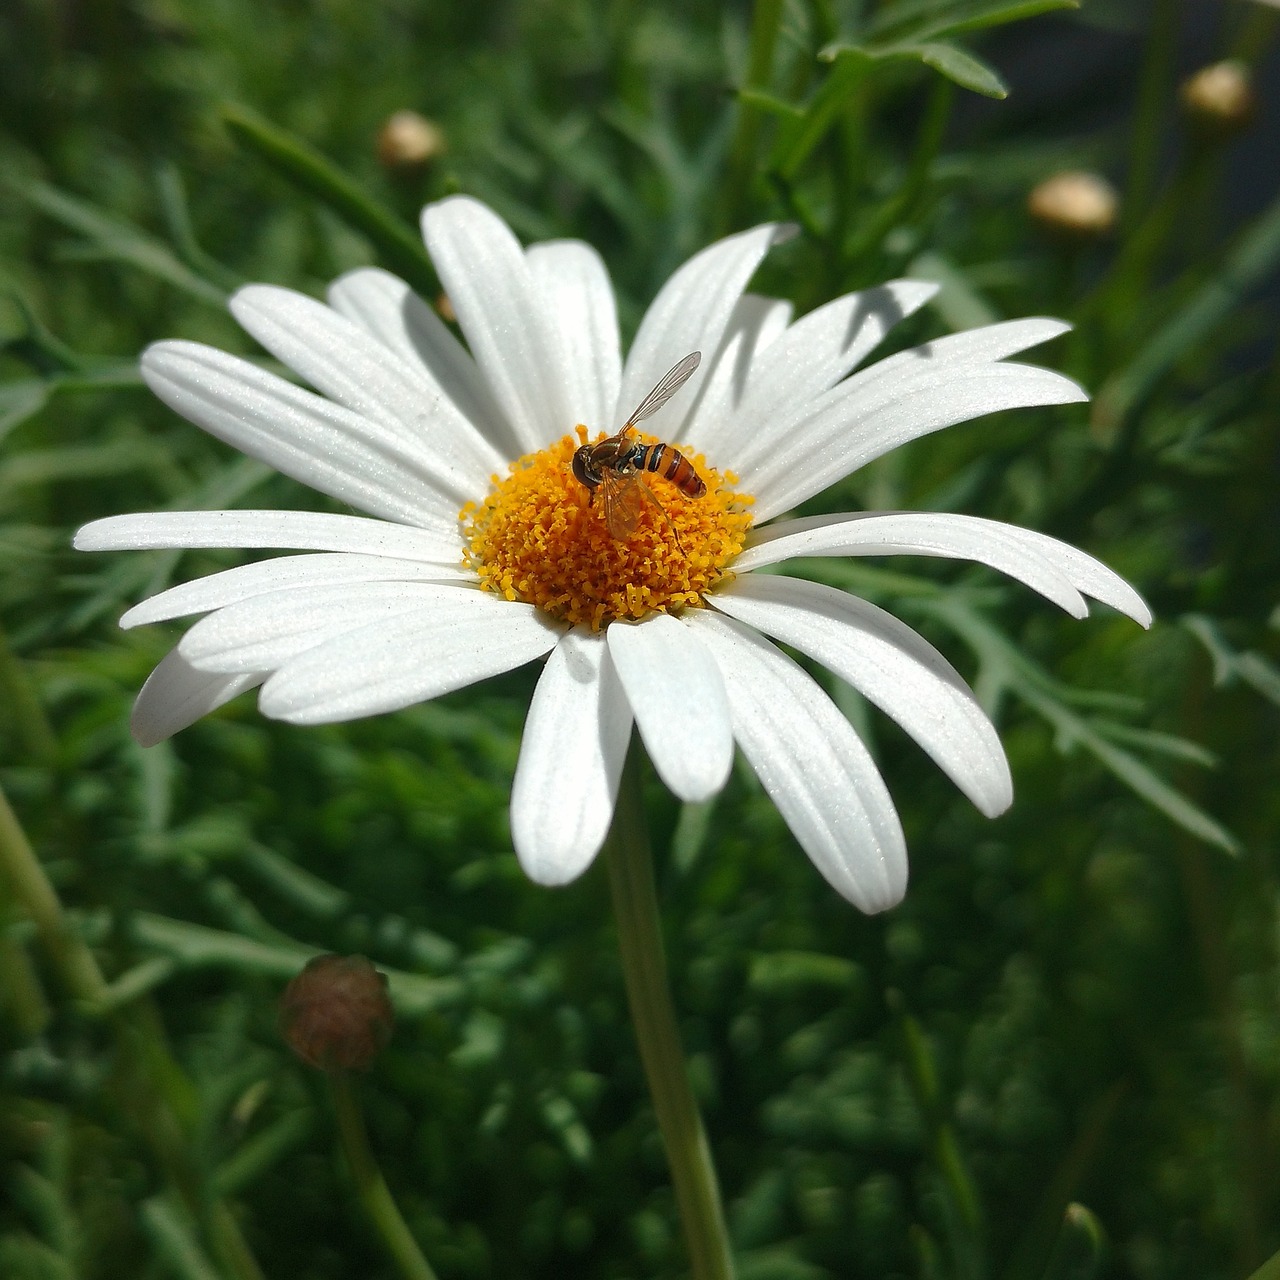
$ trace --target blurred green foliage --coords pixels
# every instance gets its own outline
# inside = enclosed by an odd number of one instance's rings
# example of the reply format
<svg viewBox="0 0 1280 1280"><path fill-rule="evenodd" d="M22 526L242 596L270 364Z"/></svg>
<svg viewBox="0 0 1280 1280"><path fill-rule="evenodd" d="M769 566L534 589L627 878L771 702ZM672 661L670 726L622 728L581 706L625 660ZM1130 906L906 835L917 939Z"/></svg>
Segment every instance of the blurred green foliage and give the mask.
<svg viewBox="0 0 1280 1280"><path fill-rule="evenodd" d="M890 605L941 643L998 713L1019 795L999 821L980 818L897 730L834 691L869 736L907 825L915 879L905 904L884 918L858 917L820 882L753 779L739 772L712 808L682 812L649 784L673 982L745 1280L881 1277L1214 1279L1245 1276L1280 1246L1280 1028L1276 857L1280 762L1277 269L1280 195L1264 164L1243 206L1228 182L1241 141L1193 139L1177 115L1187 5L1114 1L1064 15L1051 0L779 0L740 5L521 0L482 5L222 0L14 0L0 17L0 686L0 780L109 986L92 1005L73 997L10 894L0 906L0 1275L18 1278L392 1275L346 1187L322 1090L277 1040L274 1009L281 986L315 950L364 951L391 975L401 1023L364 1089L373 1141L408 1221L442 1277L677 1276L684 1265L666 1175L630 1034L599 869L559 893L527 884L510 849L505 810L532 675L525 671L392 717L315 731L266 722L245 699L146 753L126 733L129 701L169 640L113 627L124 606L227 560L212 554L75 557L68 535L83 520L128 510L317 502L179 421L142 391L133 360L147 341L174 335L249 351L221 303L241 279L315 290L338 271L402 251L420 204L459 189L489 200L525 238L582 235L611 263L627 327L676 263L716 235L772 216L798 219L806 233L764 268L759 285L805 307L901 272L941 279L944 292L902 342L1009 315L1064 314L1078 328L1047 354L1098 394L1093 407L1009 414L932 437L873 464L820 503L962 510L1016 521L1079 543L1137 582L1158 613L1149 635L1110 615L1077 624L1014 587L951 567L813 565L813 572ZM1067 166L1101 167L1123 187L1119 226L1109 239L1069 244L1043 238L1023 211L1032 184ZM1216 9L1200 54L1265 65L1280 15L1243 0ZM408 106L440 123L449 151L422 170L381 170L374 141L385 117ZM235 122L258 119L319 151L367 205L328 199ZM1027 47L1080 66L1041 82L1012 74Z"/></svg>

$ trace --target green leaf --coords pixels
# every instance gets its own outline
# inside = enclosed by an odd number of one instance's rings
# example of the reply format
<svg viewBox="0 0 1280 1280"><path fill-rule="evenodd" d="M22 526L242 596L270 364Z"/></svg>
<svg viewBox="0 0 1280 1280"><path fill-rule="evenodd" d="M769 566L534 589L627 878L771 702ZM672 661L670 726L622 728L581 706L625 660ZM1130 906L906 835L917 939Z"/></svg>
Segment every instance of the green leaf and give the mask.
<svg viewBox="0 0 1280 1280"><path fill-rule="evenodd" d="M222 1280L221 1275L204 1250L193 1222L176 1197L157 1195L141 1203L139 1221L159 1254L168 1264L167 1271L181 1280Z"/></svg>
<svg viewBox="0 0 1280 1280"><path fill-rule="evenodd" d="M1096 1217L1083 1205L1073 1203L1067 1208L1059 1237L1044 1275L1044 1280L1094 1280L1099 1275L1105 1252L1105 1235Z"/></svg>
<svg viewBox="0 0 1280 1280"><path fill-rule="evenodd" d="M40 411L49 399L49 384L41 379L25 379L0 386L0 439L7 435L10 431Z"/></svg>
<svg viewBox="0 0 1280 1280"><path fill-rule="evenodd" d="M1127 743L1175 759L1209 768L1217 767L1218 758L1201 745L1176 735L1150 730L1108 721L1098 721L1096 726L1100 734L1114 742Z"/></svg>
<svg viewBox="0 0 1280 1280"><path fill-rule="evenodd" d="M299 943L276 944L263 942L233 933L145 913L137 913L130 918L129 931L137 945L169 958L183 969L224 968L281 979L293 978L319 950ZM462 996L463 984L456 980L429 977L397 970L379 964L379 969L387 974L389 991L398 1010L410 1015L427 1013L454 1003Z"/></svg>
<svg viewBox="0 0 1280 1280"><path fill-rule="evenodd" d="M981 95L997 99L1005 99L1009 90L997 73L984 62L956 46L942 42L931 42L917 46L907 46L904 52L917 57L955 83Z"/></svg>
<svg viewBox="0 0 1280 1280"><path fill-rule="evenodd" d="M1273 1255L1248 1277L1248 1280L1280 1280L1280 1251Z"/></svg>
<svg viewBox="0 0 1280 1280"><path fill-rule="evenodd" d="M1055 725L1064 744L1076 743L1094 755L1105 767L1146 801L1188 832L1232 855L1239 853L1239 844L1232 835L1147 766L1128 752L1110 743L1090 725L1069 713L1062 714L1065 708L1042 695L1039 699L1025 687L1017 691L1022 698L1036 706Z"/></svg>
<svg viewBox="0 0 1280 1280"><path fill-rule="evenodd" d="M1182 619L1182 624L1204 645L1212 660L1214 684L1219 687L1228 686L1238 679L1244 682L1269 701L1280 707L1280 670L1266 657L1255 651L1238 652L1228 643L1214 619L1200 615L1189 615Z"/></svg>
<svg viewBox="0 0 1280 1280"><path fill-rule="evenodd" d="M995 27L1034 17L1050 11L1079 8L1079 0L964 0L941 9L935 0L909 0L903 4L889 7L877 15L868 28L868 34L878 39L921 41L940 35Z"/></svg>
<svg viewBox="0 0 1280 1280"><path fill-rule="evenodd" d="M994 70L975 56L950 43L939 41L862 45L843 43L829 45L820 52L819 58L841 62L860 60L875 62L895 60L914 60L929 66L954 83L985 96L1002 99L1008 96L1008 88Z"/></svg>
<svg viewBox="0 0 1280 1280"><path fill-rule="evenodd" d="M795 177L803 163L825 135L849 100L862 87L869 59L861 50L849 49L836 58L834 66L799 118L783 123L767 166L789 180Z"/></svg>
<svg viewBox="0 0 1280 1280"><path fill-rule="evenodd" d="M1064 752L1074 746L1083 747L1144 800L1187 831L1232 855L1239 852L1238 841L1224 828L1133 755L1106 739L1097 727L1076 714L1057 693L1055 683L1016 649L1006 637L970 606L955 595L917 603L919 607L945 621L971 645L984 667L991 663L1002 673L1004 686L1044 718L1054 728L1059 746Z"/></svg>
<svg viewBox="0 0 1280 1280"><path fill-rule="evenodd" d="M133 226L101 211L96 206L36 180L8 179L10 188L50 217L83 236L88 246L103 258L126 264L163 281L204 302L222 307L227 293L191 270L161 241Z"/></svg>
<svg viewBox="0 0 1280 1280"><path fill-rule="evenodd" d="M789 121L800 121L805 116L803 109L772 94L754 89L744 88L737 91L738 100L747 105L755 107L767 114Z"/></svg>
<svg viewBox="0 0 1280 1280"><path fill-rule="evenodd" d="M781 951L754 956L750 963L749 980L751 987L767 994L785 994L808 988L827 988L848 993L862 979L863 973L857 964L842 957L806 951Z"/></svg>
<svg viewBox="0 0 1280 1280"><path fill-rule="evenodd" d="M261 1131L242 1141L235 1150L215 1171L212 1180L213 1187L220 1195L234 1195L251 1185L305 1140L313 1128L313 1113L306 1111L290 1111L280 1116Z"/></svg>
<svg viewBox="0 0 1280 1280"><path fill-rule="evenodd" d="M1260 653L1249 651L1240 655L1237 665L1239 677L1275 705L1280 706L1280 670Z"/></svg>
<svg viewBox="0 0 1280 1280"><path fill-rule="evenodd" d="M223 122L236 141L262 158L279 174L301 190L319 199L347 224L367 237L389 268L427 296L434 296L440 285L420 237L391 212L372 199L356 181L308 143L245 108L227 103L220 112Z"/></svg>
<svg viewBox="0 0 1280 1280"><path fill-rule="evenodd" d="M967 275L954 264L935 252L927 251L916 256L906 267L908 277L936 282L941 288L930 304L942 317L950 329L957 332L994 323L1000 319L1000 315L972 284Z"/></svg>

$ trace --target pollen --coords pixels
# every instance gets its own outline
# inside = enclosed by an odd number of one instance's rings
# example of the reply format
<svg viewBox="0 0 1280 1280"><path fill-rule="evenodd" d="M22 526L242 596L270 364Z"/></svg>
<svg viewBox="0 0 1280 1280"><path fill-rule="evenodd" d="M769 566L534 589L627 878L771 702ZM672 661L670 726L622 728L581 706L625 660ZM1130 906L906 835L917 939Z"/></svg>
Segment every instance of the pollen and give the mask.
<svg viewBox="0 0 1280 1280"><path fill-rule="evenodd" d="M579 425L577 433L511 464L506 478L494 477L492 491L478 503L468 502L460 511L468 565L478 574L482 588L511 600L534 604L556 618L597 630L617 619L638 620L653 612L676 612L702 604L704 594L731 574L727 567L742 548L750 523L751 496L735 492L736 476L711 469L699 453L681 450L706 485L706 492L693 499L661 475L648 473L622 482L647 486L639 502L635 502L635 528L624 538L613 536L606 523L602 492L591 492L570 469L574 452L588 440L588 428ZM642 443L656 443L653 438L636 434Z"/></svg>

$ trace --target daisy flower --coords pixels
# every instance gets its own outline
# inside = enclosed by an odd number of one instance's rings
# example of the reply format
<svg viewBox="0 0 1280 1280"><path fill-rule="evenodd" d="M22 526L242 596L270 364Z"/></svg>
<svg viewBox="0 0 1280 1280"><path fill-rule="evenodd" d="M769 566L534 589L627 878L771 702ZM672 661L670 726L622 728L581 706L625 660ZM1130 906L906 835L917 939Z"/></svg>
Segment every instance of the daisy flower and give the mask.
<svg viewBox="0 0 1280 1280"><path fill-rule="evenodd" d="M140 743L156 743L254 686L264 715L300 724L337 722L403 708L541 659L510 798L513 845L529 877L548 886L572 881L590 864L607 835L633 722L660 778L682 801L705 801L726 783L736 744L820 873L863 911L889 908L906 890L906 852L898 816L873 760L842 712L778 641L831 670L899 723L987 816L1010 805L1011 777L996 731L961 678L935 647L886 611L841 590L772 571L791 557L904 554L967 559L1005 572L1081 618L1089 595L1147 625L1150 611L1124 580L1081 551L1028 529L960 514L865 512L786 519L785 513L899 444L993 411L1087 399L1066 376L1006 359L1067 329L1055 319L1022 319L945 337L854 371L894 324L926 303L935 286L905 279L840 298L794 321L787 303L744 292L765 253L789 231L769 224L723 239L694 256L660 289L623 360L611 283L597 252L577 240L521 246L504 222L480 202L459 195L426 208L422 231L467 346L402 281L378 269L357 269L331 284L327 304L281 287L251 285L230 300L237 321L314 392L213 348L180 340L155 343L141 358L146 383L167 405L224 442L365 515L259 510L142 513L97 520L78 531L79 549L227 548L297 550L167 589L126 612L122 627L202 614L144 684L132 715ZM696 352L701 364L650 416L634 413L666 375Z"/></svg>

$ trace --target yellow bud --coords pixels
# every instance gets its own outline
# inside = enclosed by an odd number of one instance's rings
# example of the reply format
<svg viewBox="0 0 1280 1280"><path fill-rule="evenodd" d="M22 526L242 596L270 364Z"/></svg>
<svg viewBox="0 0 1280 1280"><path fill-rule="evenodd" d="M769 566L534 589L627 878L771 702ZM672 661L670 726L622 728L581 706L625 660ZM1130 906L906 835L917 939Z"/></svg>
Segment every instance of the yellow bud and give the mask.
<svg viewBox="0 0 1280 1280"><path fill-rule="evenodd" d="M1193 126L1208 136L1224 137L1243 131L1253 120L1257 104L1248 68L1243 62L1228 60L1207 66L1196 72L1183 83L1179 92L1184 111Z"/></svg>
<svg viewBox="0 0 1280 1280"><path fill-rule="evenodd" d="M405 109L394 112L383 124L378 134L377 151L379 162L386 168L392 170L409 170L423 168L433 159L443 153L447 147L445 135L437 124L414 111Z"/></svg>
<svg viewBox="0 0 1280 1280"><path fill-rule="evenodd" d="M1086 171L1063 171L1041 182L1029 194L1027 204L1029 214L1042 229L1061 239L1081 241L1103 237L1111 231L1116 221L1118 198L1114 189L1101 175Z"/></svg>

